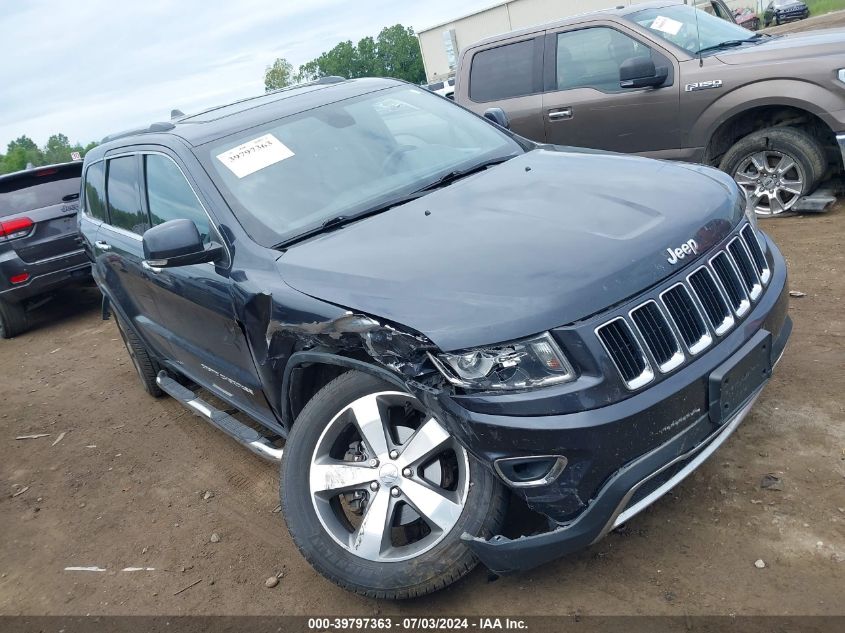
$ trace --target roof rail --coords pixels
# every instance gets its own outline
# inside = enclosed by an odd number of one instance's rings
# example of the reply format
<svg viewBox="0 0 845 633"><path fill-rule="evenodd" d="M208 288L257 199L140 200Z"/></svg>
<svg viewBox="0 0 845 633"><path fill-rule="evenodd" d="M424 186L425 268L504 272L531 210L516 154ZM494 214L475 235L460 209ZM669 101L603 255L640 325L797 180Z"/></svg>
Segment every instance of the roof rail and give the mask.
<svg viewBox="0 0 845 633"><path fill-rule="evenodd" d="M130 136L149 133L166 132L174 129L175 125L171 122L155 122L145 128L135 128L112 134L105 136L100 143L105 143Z"/></svg>

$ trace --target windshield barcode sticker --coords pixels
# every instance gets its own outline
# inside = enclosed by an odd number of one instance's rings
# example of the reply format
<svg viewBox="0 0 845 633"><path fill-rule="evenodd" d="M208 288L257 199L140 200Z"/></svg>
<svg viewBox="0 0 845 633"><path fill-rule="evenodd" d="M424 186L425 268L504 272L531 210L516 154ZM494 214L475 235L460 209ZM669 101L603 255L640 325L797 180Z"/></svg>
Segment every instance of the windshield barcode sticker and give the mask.
<svg viewBox="0 0 845 633"><path fill-rule="evenodd" d="M216 156L222 163L240 179L269 166L294 156L294 152L270 133L242 144Z"/></svg>
<svg viewBox="0 0 845 633"><path fill-rule="evenodd" d="M659 16L652 22L651 29L657 30L672 35L677 35L683 26L682 22L663 16Z"/></svg>

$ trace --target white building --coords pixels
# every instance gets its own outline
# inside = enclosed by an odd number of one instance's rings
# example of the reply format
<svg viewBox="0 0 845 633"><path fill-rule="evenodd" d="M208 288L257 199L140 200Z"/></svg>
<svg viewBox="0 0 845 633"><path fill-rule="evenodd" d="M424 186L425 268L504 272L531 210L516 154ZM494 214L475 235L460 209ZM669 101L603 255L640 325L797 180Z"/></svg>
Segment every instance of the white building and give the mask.
<svg viewBox="0 0 845 633"><path fill-rule="evenodd" d="M636 4L646 0L500 0L491 6L418 31L422 55L428 81L442 80L453 73L461 49L466 46L486 37L534 25L550 22L574 15L607 8ZM757 0L727 0L726 4L732 9L742 6L754 6ZM696 0L697 4L704 0Z"/></svg>

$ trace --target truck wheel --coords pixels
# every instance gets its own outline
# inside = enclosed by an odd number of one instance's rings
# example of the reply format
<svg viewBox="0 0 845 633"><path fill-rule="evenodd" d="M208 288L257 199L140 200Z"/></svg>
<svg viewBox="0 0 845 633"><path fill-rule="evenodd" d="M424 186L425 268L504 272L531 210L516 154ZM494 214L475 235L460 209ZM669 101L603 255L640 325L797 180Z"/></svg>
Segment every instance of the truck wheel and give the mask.
<svg viewBox="0 0 845 633"><path fill-rule="evenodd" d="M730 174L747 193L749 201L759 216L777 215L791 209L801 196L811 193L816 187L826 171L827 162L824 150L818 141L805 131L789 127L773 127L754 132L741 139L726 152L719 166L722 170Z"/></svg>
<svg viewBox="0 0 845 633"><path fill-rule="evenodd" d="M28 329L28 322L25 309L23 305L19 303L14 303L0 300L0 338L6 339L14 337L24 332Z"/></svg>
<svg viewBox="0 0 845 633"><path fill-rule="evenodd" d="M135 334L130 328L125 326L115 314L115 323L144 388L150 395L157 398L162 396L163 392L158 386L156 381L158 370L158 366L150 356L144 344Z"/></svg>
<svg viewBox="0 0 845 633"><path fill-rule="evenodd" d="M373 598L400 599L425 595L457 581L474 567L478 561L460 537L464 533L488 537L498 532L506 507L506 490L489 469L482 466L424 408L416 398L369 374L350 370L324 387L306 406L294 424L282 457L281 499L285 520L295 543L312 567L341 587Z"/></svg>

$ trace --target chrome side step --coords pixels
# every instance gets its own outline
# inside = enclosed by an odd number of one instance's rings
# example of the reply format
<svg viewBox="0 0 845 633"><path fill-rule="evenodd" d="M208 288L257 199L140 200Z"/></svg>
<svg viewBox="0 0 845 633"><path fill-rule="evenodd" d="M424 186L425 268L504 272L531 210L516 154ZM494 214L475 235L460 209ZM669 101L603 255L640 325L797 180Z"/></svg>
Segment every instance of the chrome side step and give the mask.
<svg viewBox="0 0 845 633"><path fill-rule="evenodd" d="M270 440L255 430L243 424L227 413L216 408L195 395L192 391L168 376L165 371L160 371L156 380L159 387L166 393L180 402L195 414L204 419L215 427L227 434L253 452L269 461L278 462L282 459L283 450L274 446Z"/></svg>

